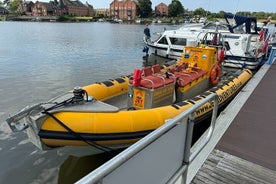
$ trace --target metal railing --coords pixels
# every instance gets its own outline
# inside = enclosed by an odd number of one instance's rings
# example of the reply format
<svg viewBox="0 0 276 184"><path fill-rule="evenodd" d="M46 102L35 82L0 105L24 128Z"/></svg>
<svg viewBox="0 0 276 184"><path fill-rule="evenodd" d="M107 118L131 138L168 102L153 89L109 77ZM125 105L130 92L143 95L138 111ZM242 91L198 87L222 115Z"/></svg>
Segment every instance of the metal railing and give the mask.
<svg viewBox="0 0 276 184"><path fill-rule="evenodd" d="M218 97L216 93L213 93L200 101L187 110L172 119L167 121L164 125L149 134L98 168L87 175L77 182L79 184L86 184L91 183L95 184L110 183L129 183L124 180L125 179L133 183L157 183L174 183L181 178L181 183L186 183L187 170L189 163L193 161L210 139L214 130L218 107ZM202 141L203 143L201 147L191 153L191 148L194 123L194 114L198 108L208 102L213 104L213 108L211 124L208 132L208 136ZM141 176L137 176L141 172L142 170ZM156 163L155 169L152 169ZM139 179L136 179L132 176L135 176ZM161 168L159 164L163 164ZM154 160L159 159L158 162ZM129 176L128 180L125 178ZM150 171L144 171L148 169ZM172 140L176 142L171 142Z"/></svg>
<svg viewBox="0 0 276 184"><path fill-rule="evenodd" d="M275 57L275 55L276 51L275 53L276 49L276 44L272 46L271 50L269 55L268 62L269 65L273 64Z"/></svg>

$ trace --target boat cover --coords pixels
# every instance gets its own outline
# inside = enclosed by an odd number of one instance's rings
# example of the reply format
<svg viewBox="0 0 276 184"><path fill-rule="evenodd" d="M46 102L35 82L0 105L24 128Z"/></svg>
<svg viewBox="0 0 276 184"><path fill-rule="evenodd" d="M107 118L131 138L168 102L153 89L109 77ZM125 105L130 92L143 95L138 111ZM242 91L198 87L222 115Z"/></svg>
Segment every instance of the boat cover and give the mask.
<svg viewBox="0 0 276 184"><path fill-rule="evenodd" d="M246 32L247 33L252 33L251 30L252 23L254 24L254 28L252 28L256 31L253 33L257 33L257 19L254 17L250 17L238 15L230 13L225 13L224 16L228 24L229 24L228 18L229 19L234 19L236 23L236 25L231 27L231 25L229 28L231 33L235 32L233 30L233 29L244 24L245 24Z"/></svg>

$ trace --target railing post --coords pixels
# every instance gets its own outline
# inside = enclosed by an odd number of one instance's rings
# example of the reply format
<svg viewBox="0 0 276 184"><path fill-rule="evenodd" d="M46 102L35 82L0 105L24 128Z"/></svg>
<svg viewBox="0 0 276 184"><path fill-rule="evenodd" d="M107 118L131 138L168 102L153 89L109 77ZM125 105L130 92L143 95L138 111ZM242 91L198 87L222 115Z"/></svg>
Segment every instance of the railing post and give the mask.
<svg viewBox="0 0 276 184"><path fill-rule="evenodd" d="M271 65L273 62L273 60L275 56L276 44L272 46L268 60L268 64Z"/></svg>
<svg viewBox="0 0 276 184"><path fill-rule="evenodd" d="M189 164L190 152L192 142L194 122L194 113L191 113L189 116L187 125L187 129L186 140L184 154L184 163L188 165Z"/></svg>
<svg viewBox="0 0 276 184"><path fill-rule="evenodd" d="M187 122L187 130L185 146L184 151L184 159L183 161L186 166L190 165L189 164L190 156L191 153L190 153L192 142L193 133L194 121L195 120L194 116L194 112L190 114ZM184 184L186 184L186 180L188 171L187 167L182 174L182 179L181 183Z"/></svg>

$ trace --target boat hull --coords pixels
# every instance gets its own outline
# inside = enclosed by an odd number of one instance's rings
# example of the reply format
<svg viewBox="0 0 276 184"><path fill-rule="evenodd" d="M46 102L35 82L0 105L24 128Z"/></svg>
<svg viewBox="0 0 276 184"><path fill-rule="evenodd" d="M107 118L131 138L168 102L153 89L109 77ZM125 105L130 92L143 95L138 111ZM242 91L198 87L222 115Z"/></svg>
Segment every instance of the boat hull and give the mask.
<svg viewBox="0 0 276 184"><path fill-rule="evenodd" d="M118 110L112 109L105 112L85 112L77 111L73 112L64 110L60 111L52 111L50 117L41 115L42 116L30 116L28 120L32 122L30 126L33 127L27 129L28 134L34 136L34 137L30 139L36 145L42 149L47 149L62 146L85 146L89 145L112 146L126 146L133 143L164 124L168 120L183 112L211 93L217 93L219 97L219 106L223 105L233 98L238 93L251 77L252 73L248 70L244 70L239 73L229 76L220 82L217 86L210 89L201 94L189 99L170 105L151 109L137 110ZM195 114L196 122L201 121L209 116L213 108L212 102L208 102L197 110Z"/></svg>
<svg viewBox="0 0 276 184"><path fill-rule="evenodd" d="M225 58L224 62L221 64L226 67L237 68L247 68L252 70L256 70L257 69L262 65L264 60L264 56L262 55L261 55L257 57L248 57L234 56L230 56L226 55Z"/></svg>
<svg viewBox="0 0 276 184"><path fill-rule="evenodd" d="M154 45L154 43L147 43L147 45L151 53L157 56L158 56L171 59L177 59L181 58L182 54L183 54L184 46L178 46L180 47L175 46L172 48L168 49L168 46Z"/></svg>

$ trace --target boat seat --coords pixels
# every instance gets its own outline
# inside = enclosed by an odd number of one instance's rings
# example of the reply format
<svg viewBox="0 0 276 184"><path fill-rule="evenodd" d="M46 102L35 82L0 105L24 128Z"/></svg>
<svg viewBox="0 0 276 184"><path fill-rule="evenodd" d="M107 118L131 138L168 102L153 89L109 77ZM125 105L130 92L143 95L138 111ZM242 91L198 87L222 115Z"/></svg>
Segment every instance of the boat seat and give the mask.
<svg viewBox="0 0 276 184"><path fill-rule="evenodd" d="M141 86L148 89L156 89L172 83L175 81L173 78L168 78L162 75L156 75L158 76L150 75L152 76L142 77L141 82Z"/></svg>
<svg viewBox="0 0 276 184"><path fill-rule="evenodd" d="M193 74L191 73L175 72L174 75L178 80L177 81L179 85L179 86L183 87L187 85L188 84L189 84L197 78L193 77L195 76L190 74Z"/></svg>
<svg viewBox="0 0 276 184"><path fill-rule="evenodd" d="M143 68L143 75L146 77L152 75L153 71L152 72L152 67L151 66L147 66Z"/></svg>
<svg viewBox="0 0 276 184"><path fill-rule="evenodd" d="M161 71L161 66L158 64L151 66L147 66L143 68L143 74L141 78L140 85L142 87L149 89L154 89L162 87L175 82L175 77L167 77L166 74L162 74ZM131 76L129 82L129 84L133 85L133 76Z"/></svg>
<svg viewBox="0 0 276 184"><path fill-rule="evenodd" d="M197 68L193 68L192 71L188 72L189 71L185 72L184 71L180 72L174 72L174 74L173 74L178 80L178 82L179 86L183 87L184 86L191 83L192 82L198 79L203 76L207 73L205 70Z"/></svg>
<svg viewBox="0 0 276 184"><path fill-rule="evenodd" d="M180 72L188 67L189 64L188 63L184 63L180 65L177 65L176 67L176 71L179 72Z"/></svg>
<svg viewBox="0 0 276 184"><path fill-rule="evenodd" d="M194 67L193 69L196 73L197 72L198 77L201 77L207 73L208 72L204 70L199 68Z"/></svg>
<svg viewBox="0 0 276 184"><path fill-rule="evenodd" d="M160 64L157 64L152 66L153 72L153 74L157 74L161 72L161 68Z"/></svg>

